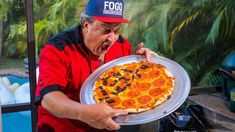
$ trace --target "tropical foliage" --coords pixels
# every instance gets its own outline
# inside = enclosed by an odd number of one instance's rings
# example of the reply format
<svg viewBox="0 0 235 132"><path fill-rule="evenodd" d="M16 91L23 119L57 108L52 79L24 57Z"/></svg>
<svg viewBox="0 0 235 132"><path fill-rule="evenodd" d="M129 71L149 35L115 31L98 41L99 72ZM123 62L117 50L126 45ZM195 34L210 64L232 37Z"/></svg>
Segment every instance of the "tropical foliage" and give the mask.
<svg viewBox="0 0 235 132"><path fill-rule="evenodd" d="M72 27L78 23L80 13L83 11L84 3L87 0L69 0L71 1L63 0L45 0L43 1L39 0L35 0L34 3L34 16L35 30L34 28L35 33L36 51L36 55L38 56L38 52L44 45L49 37L58 32L66 28ZM6 33L6 39L4 45L4 55L6 56L13 57L17 56L19 57L23 57L26 55L27 47L27 39L25 12L25 4L23 0L20 2L24 4L17 5L19 6L19 7L24 9L24 11L18 11L19 14L19 12L23 14L24 15L17 15L21 18L20 19L19 21L11 19L9 21L11 22L5 27L5 31L9 31ZM12 3L10 8L17 8L16 4ZM9 14L14 14L14 13L10 11ZM18 17L11 17L15 19ZM10 17L12 16L7 16Z"/></svg>
<svg viewBox="0 0 235 132"><path fill-rule="evenodd" d="M144 41L146 46L157 51L160 51L161 54L174 60L182 65L187 70L190 75L193 86L194 85L209 83L216 77L211 74L215 69L219 67L221 61L228 52L235 49L235 9L235 0L160 0L149 0L145 1L137 0L133 1L131 0L127 0L128 3L127 8L128 12L127 17L132 20L132 24L125 27L124 33L135 45L139 41ZM137 8L130 8L135 7Z"/></svg>
<svg viewBox="0 0 235 132"><path fill-rule="evenodd" d="M131 25L125 24L122 29L121 34L127 38L134 46L142 41L145 42L145 46L155 51L159 54L174 60L183 66L189 74L193 85L202 85L214 83L217 79L212 73L215 69L219 67L220 63L226 54L235 49L235 0L143 0L125 0L125 17L133 22ZM35 32L37 52L43 47L47 40L51 35L67 28L75 26L79 20L79 17L87 1L88 0L34 0L34 10ZM26 36L25 13L23 9L25 9L23 0L16 1L12 0L8 0L7 7L9 7L1 11L1 18L4 18L0 22L4 22L4 38L5 38L3 47L5 56L14 57L24 57L27 49ZM21 13L16 14L14 10ZM14 17L11 16L13 13Z"/></svg>

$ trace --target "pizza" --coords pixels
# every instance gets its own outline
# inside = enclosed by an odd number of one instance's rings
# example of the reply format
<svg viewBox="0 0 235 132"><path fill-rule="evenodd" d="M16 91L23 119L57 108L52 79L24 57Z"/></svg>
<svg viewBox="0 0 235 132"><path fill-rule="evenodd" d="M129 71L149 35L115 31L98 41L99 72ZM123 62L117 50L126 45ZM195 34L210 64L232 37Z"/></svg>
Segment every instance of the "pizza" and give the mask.
<svg viewBox="0 0 235 132"><path fill-rule="evenodd" d="M137 113L149 110L154 108L162 103L170 97L172 93L174 86L174 77L166 67L162 65L151 62L133 62L127 64L115 66L112 68L107 70L95 81L93 91L93 97L96 103L104 103L114 108L123 109L131 113Z"/></svg>

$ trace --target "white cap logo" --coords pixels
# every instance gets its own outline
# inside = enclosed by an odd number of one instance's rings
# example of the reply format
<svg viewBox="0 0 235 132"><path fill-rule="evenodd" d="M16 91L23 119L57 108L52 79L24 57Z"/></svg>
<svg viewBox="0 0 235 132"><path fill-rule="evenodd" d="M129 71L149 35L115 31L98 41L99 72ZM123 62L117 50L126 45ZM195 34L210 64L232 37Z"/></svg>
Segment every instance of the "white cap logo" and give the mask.
<svg viewBox="0 0 235 132"><path fill-rule="evenodd" d="M108 1L104 1L104 8L103 12L104 14L117 15L122 15L122 11L123 7L122 3L116 2L116 3Z"/></svg>

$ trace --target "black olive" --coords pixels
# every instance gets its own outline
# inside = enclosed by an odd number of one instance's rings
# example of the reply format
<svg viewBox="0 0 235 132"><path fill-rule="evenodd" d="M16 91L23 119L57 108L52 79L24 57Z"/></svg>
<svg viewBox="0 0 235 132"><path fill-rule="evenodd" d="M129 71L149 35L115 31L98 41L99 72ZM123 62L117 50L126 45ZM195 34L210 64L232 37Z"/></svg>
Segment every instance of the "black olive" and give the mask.
<svg viewBox="0 0 235 132"><path fill-rule="evenodd" d="M114 73L113 76L117 77L122 75L118 72L119 73Z"/></svg>
<svg viewBox="0 0 235 132"><path fill-rule="evenodd" d="M141 75L139 74L137 74L138 78L141 78Z"/></svg>
<svg viewBox="0 0 235 132"><path fill-rule="evenodd" d="M139 70L138 68L135 73L136 75L139 71Z"/></svg>
<svg viewBox="0 0 235 132"><path fill-rule="evenodd" d="M132 76L132 80L134 80L134 73Z"/></svg>
<svg viewBox="0 0 235 132"><path fill-rule="evenodd" d="M124 84L128 84L129 83L125 81Z"/></svg>
<svg viewBox="0 0 235 132"><path fill-rule="evenodd" d="M125 85L121 90L121 92L125 91L127 87Z"/></svg>
<svg viewBox="0 0 235 132"><path fill-rule="evenodd" d="M103 81L103 85L105 85L106 87L107 83L107 79L106 81Z"/></svg>
<svg viewBox="0 0 235 132"><path fill-rule="evenodd" d="M100 98L99 99L101 102L103 99L107 99L110 98L109 95L108 97Z"/></svg>
<svg viewBox="0 0 235 132"><path fill-rule="evenodd" d="M118 92L111 92L111 94L116 95L118 95Z"/></svg>
<svg viewBox="0 0 235 132"><path fill-rule="evenodd" d="M104 96L108 94L107 93L106 91L102 89L101 91Z"/></svg>
<svg viewBox="0 0 235 132"><path fill-rule="evenodd" d="M126 78L125 77L121 77L120 79L119 77L119 80L123 80L121 79L126 80Z"/></svg>
<svg viewBox="0 0 235 132"><path fill-rule="evenodd" d="M143 65L139 68L144 69L149 68L149 66L145 65Z"/></svg>
<svg viewBox="0 0 235 132"><path fill-rule="evenodd" d="M108 103L114 103L116 101L112 99L110 99L105 101Z"/></svg>
<svg viewBox="0 0 235 132"><path fill-rule="evenodd" d="M110 86L115 86L116 85L118 81L116 80L114 80L114 83L109 85Z"/></svg>
<svg viewBox="0 0 235 132"><path fill-rule="evenodd" d="M123 89L119 86L117 86L116 90L119 92L123 91L121 90Z"/></svg>
<svg viewBox="0 0 235 132"><path fill-rule="evenodd" d="M166 98L169 99L171 98L171 95L170 95Z"/></svg>
<svg viewBox="0 0 235 132"><path fill-rule="evenodd" d="M133 73L133 71L132 70L128 70L129 73Z"/></svg>

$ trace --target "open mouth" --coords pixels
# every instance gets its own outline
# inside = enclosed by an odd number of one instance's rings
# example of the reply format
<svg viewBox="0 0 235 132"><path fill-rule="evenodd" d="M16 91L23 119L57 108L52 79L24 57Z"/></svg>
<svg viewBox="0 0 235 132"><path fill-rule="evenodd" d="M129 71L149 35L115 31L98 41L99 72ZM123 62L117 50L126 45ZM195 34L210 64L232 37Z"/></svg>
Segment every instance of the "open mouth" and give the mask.
<svg viewBox="0 0 235 132"><path fill-rule="evenodd" d="M103 50L101 51L106 51L110 46L111 44L107 42L104 42L101 48Z"/></svg>

